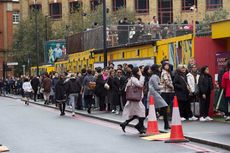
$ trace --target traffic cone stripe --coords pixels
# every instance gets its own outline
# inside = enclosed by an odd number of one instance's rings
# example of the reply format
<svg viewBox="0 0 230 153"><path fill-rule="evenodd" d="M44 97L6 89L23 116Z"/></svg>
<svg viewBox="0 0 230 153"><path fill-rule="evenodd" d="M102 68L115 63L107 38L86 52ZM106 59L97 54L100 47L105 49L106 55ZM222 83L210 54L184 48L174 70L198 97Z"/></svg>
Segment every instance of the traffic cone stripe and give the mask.
<svg viewBox="0 0 230 153"><path fill-rule="evenodd" d="M152 96L150 96L149 103L149 112L148 121L146 134L148 135L159 134L158 124L157 121L155 109L154 102L154 100Z"/></svg>
<svg viewBox="0 0 230 153"><path fill-rule="evenodd" d="M177 98L175 95L174 99L173 112L172 117L171 132L170 139L164 142L169 143L173 143L188 142L187 138L186 140L183 133L183 131L181 121L180 113L179 111Z"/></svg>
<svg viewBox="0 0 230 153"><path fill-rule="evenodd" d="M173 117L172 120L172 125L181 125L182 124L181 121L179 109L178 107L176 108L177 107L173 108L173 112L174 116L178 116L177 117Z"/></svg>
<svg viewBox="0 0 230 153"><path fill-rule="evenodd" d="M150 121L156 121L157 120L156 115L153 115L157 113L155 113L155 109L154 105L150 105L152 106L149 106L149 112L153 112L149 114L148 119Z"/></svg>

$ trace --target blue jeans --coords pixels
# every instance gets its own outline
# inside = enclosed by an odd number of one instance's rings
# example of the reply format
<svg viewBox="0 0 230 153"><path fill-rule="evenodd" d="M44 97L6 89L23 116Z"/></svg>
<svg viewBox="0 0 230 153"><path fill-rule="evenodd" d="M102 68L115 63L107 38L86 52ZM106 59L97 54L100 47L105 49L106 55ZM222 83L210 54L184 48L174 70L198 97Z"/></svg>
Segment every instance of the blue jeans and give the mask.
<svg viewBox="0 0 230 153"><path fill-rule="evenodd" d="M72 112L75 113L75 108L76 102L78 98L79 93L78 95L78 93L73 93L69 95L69 103L72 107Z"/></svg>

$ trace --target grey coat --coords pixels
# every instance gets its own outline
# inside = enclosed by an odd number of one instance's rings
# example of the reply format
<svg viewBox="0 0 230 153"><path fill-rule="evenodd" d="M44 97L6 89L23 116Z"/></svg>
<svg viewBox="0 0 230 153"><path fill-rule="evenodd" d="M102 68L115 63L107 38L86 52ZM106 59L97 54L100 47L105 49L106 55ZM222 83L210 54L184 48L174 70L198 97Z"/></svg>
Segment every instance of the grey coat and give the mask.
<svg viewBox="0 0 230 153"><path fill-rule="evenodd" d="M160 85L160 80L159 76L158 76L154 74L155 75L152 75L149 81L149 85L148 100L147 100L149 104L149 99L150 95L152 95L155 103L155 108L160 108L168 106L168 105L162 97L161 98L160 91L162 90L163 86Z"/></svg>

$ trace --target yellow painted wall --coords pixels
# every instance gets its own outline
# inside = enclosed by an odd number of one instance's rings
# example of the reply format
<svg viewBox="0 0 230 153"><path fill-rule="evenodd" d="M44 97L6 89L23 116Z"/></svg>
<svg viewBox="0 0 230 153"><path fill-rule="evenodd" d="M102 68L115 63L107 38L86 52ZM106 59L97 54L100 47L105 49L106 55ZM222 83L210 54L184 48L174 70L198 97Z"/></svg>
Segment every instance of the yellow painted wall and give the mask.
<svg viewBox="0 0 230 153"><path fill-rule="evenodd" d="M224 20L226 21L217 22L212 24L212 39L214 39L225 38L230 37L230 29L229 31L230 24L230 20Z"/></svg>

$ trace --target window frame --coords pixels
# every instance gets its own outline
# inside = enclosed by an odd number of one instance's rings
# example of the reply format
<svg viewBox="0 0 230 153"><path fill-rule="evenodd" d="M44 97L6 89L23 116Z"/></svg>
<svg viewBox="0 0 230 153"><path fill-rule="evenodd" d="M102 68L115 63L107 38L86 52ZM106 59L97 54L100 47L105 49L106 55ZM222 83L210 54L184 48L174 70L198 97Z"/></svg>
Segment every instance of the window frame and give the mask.
<svg viewBox="0 0 230 153"><path fill-rule="evenodd" d="M188 0L182 0L181 3L181 9L183 12L190 11L190 8L195 5L196 7L197 9L198 7L198 2L197 1L199 0L193 0L194 5L190 6L186 6L186 1Z"/></svg>
<svg viewBox="0 0 230 153"><path fill-rule="evenodd" d="M81 8L83 5L82 1L72 1L70 2L69 3L69 13L72 14L76 12L79 12ZM80 5L78 9L74 8L74 3L79 3Z"/></svg>
<svg viewBox="0 0 230 153"><path fill-rule="evenodd" d="M42 4L31 4L29 7L30 11L32 11L36 9L39 11L42 11Z"/></svg>
<svg viewBox="0 0 230 153"><path fill-rule="evenodd" d="M138 6L139 2L138 1L140 0L135 0L135 12L138 14L149 14L149 0L145 0L146 2L146 9L141 9L137 8L140 6Z"/></svg>
<svg viewBox="0 0 230 153"><path fill-rule="evenodd" d="M20 22L20 11L18 10L14 10L12 14L12 20L13 24L19 24ZM17 15L16 13L17 11Z"/></svg>
<svg viewBox="0 0 230 153"><path fill-rule="evenodd" d="M49 15L52 19L56 20L54 19L61 19L62 17L62 3L50 3L49 6ZM57 5L58 4L60 9L59 14L55 14L54 16L53 12L53 9L54 5Z"/></svg>
<svg viewBox="0 0 230 153"><path fill-rule="evenodd" d="M218 4L211 4L211 0L206 0L206 10L210 11L215 10L221 8L223 8L223 0L219 0L220 3Z"/></svg>
<svg viewBox="0 0 230 153"><path fill-rule="evenodd" d="M102 4L102 0L94 0L90 0L90 9L91 11L95 11L97 6L101 4ZM93 4L95 2L93 1L97 1L99 3L97 5Z"/></svg>
<svg viewBox="0 0 230 153"><path fill-rule="evenodd" d="M118 0L113 0L112 3L112 8L113 12L116 12L119 8L116 7L116 1ZM127 5L126 0L122 0L124 3L124 8L126 8L126 3Z"/></svg>

